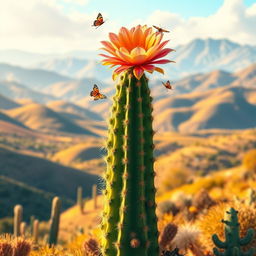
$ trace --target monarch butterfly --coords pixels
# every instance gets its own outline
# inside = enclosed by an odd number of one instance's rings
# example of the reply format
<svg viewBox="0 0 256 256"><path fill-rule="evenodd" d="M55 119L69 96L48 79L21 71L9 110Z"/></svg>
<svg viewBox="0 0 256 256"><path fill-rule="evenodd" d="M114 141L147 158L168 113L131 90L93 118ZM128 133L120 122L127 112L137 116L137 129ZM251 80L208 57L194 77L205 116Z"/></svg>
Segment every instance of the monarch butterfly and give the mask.
<svg viewBox="0 0 256 256"><path fill-rule="evenodd" d="M163 33L164 32L168 32L166 33L171 32L160 27L153 25L154 28L158 30L158 32Z"/></svg>
<svg viewBox="0 0 256 256"><path fill-rule="evenodd" d="M93 99L96 100L103 99L107 98L107 97L99 92L99 89L97 85L95 83L93 89L90 93L90 96L95 98Z"/></svg>
<svg viewBox="0 0 256 256"><path fill-rule="evenodd" d="M169 79L166 83L162 82L163 85L168 89L173 89L171 85Z"/></svg>
<svg viewBox="0 0 256 256"><path fill-rule="evenodd" d="M101 13L99 13L95 21L94 21L92 26L95 26L97 28L102 25L105 21L103 21L103 17Z"/></svg>

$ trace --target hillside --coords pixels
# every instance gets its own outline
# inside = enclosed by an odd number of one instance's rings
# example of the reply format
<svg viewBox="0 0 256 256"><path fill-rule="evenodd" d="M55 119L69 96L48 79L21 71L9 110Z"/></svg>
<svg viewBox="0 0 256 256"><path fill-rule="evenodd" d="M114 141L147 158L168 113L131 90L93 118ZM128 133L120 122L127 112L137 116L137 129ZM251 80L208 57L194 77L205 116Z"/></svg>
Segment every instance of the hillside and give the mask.
<svg viewBox="0 0 256 256"><path fill-rule="evenodd" d="M0 176L0 191L1 205L0 218L12 216L13 212L14 205L21 204L24 208L23 215L26 222L30 222L30 216L34 215L34 216L40 220L48 220L50 216L51 208L51 202L54 194L43 191L27 185L21 182L19 182L13 179L8 178L4 176ZM72 206L74 201L62 198L62 211Z"/></svg>
<svg viewBox="0 0 256 256"><path fill-rule="evenodd" d="M3 126L3 123L7 123L12 124L16 126L23 127L21 128L25 128L27 127L20 122L10 117L4 113L0 110L0 121L2 124ZM0 129L1 131L1 127Z"/></svg>
<svg viewBox="0 0 256 256"><path fill-rule="evenodd" d="M18 102L13 101L10 99L9 99L6 97L0 94L0 109L9 109L16 108L20 106L20 104L16 103Z"/></svg>
<svg viewBox="0 0 256 256"><path fill-rule="evenodd" d="M25 85L33 89L41 89L46 86L51 84L54 83L62 81L68 81L71 79L70 78L57 74L57 73L39 69L32 69L24 68L7 64L0 63L0 81L11 81L20 83Z"/></svg>
<svg viewBox="0 0 256 256"><path fill-rule="evenodd" d="M45 132L49 132L54 133L58 132L67 133L71 133L83 135L99 136L88 130L77 125L65 117L58 113L42 105L38 104L30 104L28 105L22 106L18 108L6 111L7 114L14 118L28 127L35 130L39 130Z"/></svg>
<svg viewBox="0 0 256 256"><path fill-rule="evenodd" d="M66 101L60 100L62 101L54 101L47 104L47 108L48 107L56 112L58 112L64 115L72 117L75 119L89 120L98 121L102 121L103 119L100 115L88 109L83 108L75 104Z"/></svg>
<svg viewBox="0 0 256 256"><path fill-rule="evenodd" d="M0 94L4 95L4 96L14 100L23 99L28 99L38 103L45 103L51 101L56 100L56 97L52 96L52 95L39 92L40 91L33 90L19 83L12 81L0 81Z"/></svg>
<svg viewBox="0 0 256 256"><path fill-rule="evenodd" d="M65 167L61 165L42 158L27 155L10 150L0 145L0 175L23 183L29 186L42 190L42 191L52 193L70 200L76 200L76 192L77 186L82 186L85 194L87 196L91 195L92 184L97 184L98 180L97 176L86 173L70 167Z"/></svg>
<svg viewBox="0 0 256 256"><path fill-rule="evenodd" d="M218 88L200 93L193 93L160 100L155 103L155 114L156 116L154 124L155 128L159 131L170 131L177 130L181 132L194 132L203 129L241 129L252 128L256 126L256 120L251 117L256 116L256 106L250 103L247 97L249 92L255 92L256 88L248 88L233 86L227 86L223 88Z"/></svg>
<svg viewBox="0 0 256 256"><path fill-rule="evenodd" d="M62 164L74 167L79 169L84 170L88 173L97 174L97 175L101 174L104 168L105 164L104 160L104 156L106 152L103 147L104 143L102 140L97 140L88 140L85 142L76 144L58 152L54 155L51 159Z"/></svg>

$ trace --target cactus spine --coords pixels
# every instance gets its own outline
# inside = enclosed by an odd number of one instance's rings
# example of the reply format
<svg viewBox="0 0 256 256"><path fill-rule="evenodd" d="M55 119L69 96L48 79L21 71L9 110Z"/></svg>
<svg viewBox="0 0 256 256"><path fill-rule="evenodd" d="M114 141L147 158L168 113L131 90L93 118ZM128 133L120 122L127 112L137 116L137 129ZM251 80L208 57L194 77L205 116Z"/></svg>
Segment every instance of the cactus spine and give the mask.
<svg viewBox="0 0 256 256"><path fill-rule="evenodd" d="M97 209L97 185L93 185L92 190L92 195L93 201L94 209Z"/></svg>
<svg viewBox="0 0 256 256"><path fill-rule="evenodd" d="M83 213L84 206L83 195L83 190L81 186L80 185L77 189L77 204L79 207L81 213Z"/></svg>
<svg viewBox="0 0 256 256"><path fill-rule="evenodd" d="M230 209L230 210L226 212L225 216L226 220L222 220L222 221L225 225L225 233L226 241L224 242L221 241L215 233L212 237L213 241L216 246L221 249L224 249L224 252L220 252L217 248L214 248L213 251L216 256L252 256L254 253L254 249L252 248L247 252L246 253L241 250L241 246L243 246L248 244L252 241L254 234L254 230L250 228L247 232L246 236L244 238L240 238L239 235L239 228L238 215L237 217L238 212L233 208Z"/></svg>
<svg viewBox="0 0 256 256"><path fill-rule="evenodd" d="M23 211L23 207L20 205L16 205L14 208L14 236L17 237L21 235L21 230L20 230L22 219Z"/></svg>
<svg viewBox="0 0 256 256"><path fill-rule="evenodd" d="M39 222L36 218L33 223L33 232L32 232L34 243L36 244L38 243L39 233Z"/></svg>
<svg viewBox="0 0 256 256"><path fill-rule="evenodd" d="M61 202L60 198L58 197L54 197L52 201L52 208L50 222L50 229L48 242L50 246L55 245L57 244L59 227L60 218Z"/></svg>
<svg viewBox="0 0 256 256"><path fill-rule="evenodd" d="M112 109L112 114L109 125L109 134L107 144L108 151L107 160L107 171L105 177L106 181L105 200L102 223L101 226L103 235L102 244L102 252L104 256L159 256L158 238L157 221L155 211L155 192L154 179L155 173L153 167L153 151L154 147L153 142L152 115L152 100L148 86L147 78L143 75L139 81L128 71L121 76L116 92Z"/></svg>

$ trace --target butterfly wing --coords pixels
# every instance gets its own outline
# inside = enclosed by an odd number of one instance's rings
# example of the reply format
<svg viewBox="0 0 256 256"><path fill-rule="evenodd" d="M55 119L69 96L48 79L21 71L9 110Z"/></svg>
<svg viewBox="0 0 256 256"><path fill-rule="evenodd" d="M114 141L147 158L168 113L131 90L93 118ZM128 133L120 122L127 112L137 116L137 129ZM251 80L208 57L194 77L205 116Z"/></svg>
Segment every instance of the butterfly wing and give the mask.
<svg viewBox="0 0 256 256"><path fill-rule="evenodd" d="M95 97L99 94L99 90L97 85L95 83L93 89L90 93L90 96Z"/></svg>
<svg viewBox="0 0 256 256"><path fill-rule="evenodd" d="M104 23L102 14L100 13L99 13L96 19L93 24L93 26L94 26L98 27Z"/></svg>
<svg viewBox="0 0 256 256"><path fill-rule="evenodd" d="M161 30L161 28L157 26L153 25L153 27L159 31Z"/></svg>
<svg viewBox="0 0 256 256"><path fill-rule="evenodd" d="M95 84L94 83L93 92L92 90L90 94L93 98L94 96L94 100L104 99L107 98L107 97L99 92L99 89L97 85Z"/></svg>
<svg viewBox="0 0 256 256"><path fill-rule="evenodd" d="M166 32L168 33L171 32L165 29L161 29L161 32Z"/></svg>
<svg viewBox="0 0 256 256"><path fill-rule="evenodd" d="M99 13L97 17L97 19L101 25L103 22L103 17L101 13Z"/></svg>

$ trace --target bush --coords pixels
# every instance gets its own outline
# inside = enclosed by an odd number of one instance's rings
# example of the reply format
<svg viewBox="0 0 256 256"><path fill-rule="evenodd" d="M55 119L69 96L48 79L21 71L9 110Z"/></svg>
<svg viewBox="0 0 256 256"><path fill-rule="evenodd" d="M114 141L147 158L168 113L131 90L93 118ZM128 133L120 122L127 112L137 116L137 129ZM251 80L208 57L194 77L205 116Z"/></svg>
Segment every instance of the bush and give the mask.
<svg viewBox="0 0 256 256"><path fill-rule="evenodd" d="M164 201L158 204L159 213L160 212L162 214L168 214L172 213L173 217L174 216L179 212L179 210L173 202L169 201Z"/></svg>
<svg viewBox="0 0 256 256"><path fill-rule="evenodd" d="M163 192L168 191L172 189L176 188L189 182L191 177L191 172L188 170L184 168L171 168L163 174L160 178L160 184L159 189Z"/></svg>
<svg viewBox="0 0 256 256"><path fill-rule="evenodd" d="M243 162L244 167L249 171L251 171L255 173L256 173L256 149L253 149L249 151L244 155Z"/></svg>

